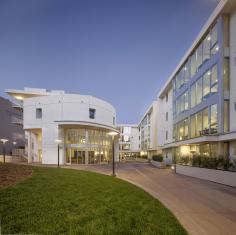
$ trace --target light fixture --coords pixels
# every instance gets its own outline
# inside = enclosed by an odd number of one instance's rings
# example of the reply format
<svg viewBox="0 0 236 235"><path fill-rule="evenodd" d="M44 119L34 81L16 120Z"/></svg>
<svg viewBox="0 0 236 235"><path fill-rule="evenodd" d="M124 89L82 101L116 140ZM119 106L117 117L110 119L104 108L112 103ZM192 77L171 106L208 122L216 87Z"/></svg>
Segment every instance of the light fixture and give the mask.
<svg viewBox="0 0 236 235"><path fill-rule="evenodd" d="M175 168L174 164L173 166L172 164L171 169L174 170Z"/></svg>
<svg viewBox="0 0 236 235"><path fill-rule="evenodd" d="M8 143L8 139L0 139L1 143L2 141L4 145L7 141Z"/></svg>
<svg viewBox="0 0 236 235"><path fill-rule="evenodd" d="M210 35L209 37L208 35L207 40L210 41L211 39Z"/></svg>
<svg viewBox="0 0 236 235"><path fill-rule="evenodd" d="M21 96L14 96L15 99L20 100L22 100L25 99Z"/></svg>
<svg viewBox="0 0 236 235"><path fill-rule="evenodd" d="M209 70L207 74L208 75L209 75L210 77L211 73Z"/></svg>
<svg viewBox="0 0 236 235"><path fill-rule="evenodd" d="M216 51L220 50L219 49L218 45L216 48Z"/></svg>
<svg viewBox="0 0 236 235"><path fill-rule="evenodd" d="M116 136L118 133L119 132L112 131L107 133L109 134L108 135L112 136Z"/></svg>
<svg viewBox="0 0 236 235"><path fill-rule="evenodd" d="M60 143L62 143L62 140L58 139L56 139L55 142L59 144Z"/></svg>
<svg viewBox="0 0 236 235"><path fill-rule="evenodd" d="M16 145L18 143L15 141L13 141L13 145Z"/></svg>

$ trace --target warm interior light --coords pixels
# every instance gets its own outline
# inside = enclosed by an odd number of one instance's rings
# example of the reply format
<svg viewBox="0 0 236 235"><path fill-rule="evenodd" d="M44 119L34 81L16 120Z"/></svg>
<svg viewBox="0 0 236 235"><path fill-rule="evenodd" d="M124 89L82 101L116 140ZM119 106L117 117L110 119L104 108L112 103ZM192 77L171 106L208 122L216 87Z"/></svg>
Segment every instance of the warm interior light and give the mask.
<svg viewBox="0 0 236 235"><path fill-rule="evenodd" d="M62 143L62 140L58 139L56 139L55 142L58 143Z"/></svg>
<svg viewBox="0 0 236 235"><path fill-rule="evenodd" d="M4 143L4 145L7 141L8 143L8 139L0 139L0 141Z"/></svg>
<svg viewBox="0 0 236 235"><path fill-rule="evenodd" d="M182 156L189 156L190 152L190 146L189 146L184 145L180 147L180 151Z"/></svg>
<svg viewBox="0 0 236 235"><path fill-rule="evenodd" d="M112 136L116 136L118 133L114 131L110 131L112 132L108 132L108 135Z"/></svg>
<svg viewBox="0 0 236 235"><path fill-rule="evenodd" d="M23 97L21 96L14 96L14 98L16 98L18 100L23 100Z"/></svg>

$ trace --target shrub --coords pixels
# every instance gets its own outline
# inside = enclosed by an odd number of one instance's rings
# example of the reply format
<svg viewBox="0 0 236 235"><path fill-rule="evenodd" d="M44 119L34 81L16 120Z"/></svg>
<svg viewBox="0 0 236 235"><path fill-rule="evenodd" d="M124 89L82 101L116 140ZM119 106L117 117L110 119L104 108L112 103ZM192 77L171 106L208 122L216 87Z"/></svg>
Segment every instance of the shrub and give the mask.
<svg viewBox="0 0 236 235"><path fill-rule="evenodd" d="M141 158L146 159L148 158L148 155L144 154L146 155L140 155Z"/></svg>
<svg viewBox="0 0 236 235"><path fill-rule="evenodd" d="M161 162L163 161L163 156L160 154L156 154L158 155L153 155L152 158L154 161Z"/></svg>

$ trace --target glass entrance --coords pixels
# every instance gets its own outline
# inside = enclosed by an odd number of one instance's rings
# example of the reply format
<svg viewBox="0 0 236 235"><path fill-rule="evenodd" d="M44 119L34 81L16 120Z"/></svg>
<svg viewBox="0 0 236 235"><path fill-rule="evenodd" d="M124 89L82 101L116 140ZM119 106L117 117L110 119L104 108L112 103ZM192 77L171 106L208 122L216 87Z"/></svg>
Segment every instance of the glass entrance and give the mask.
<svg viewBox="0 0 236 235"><path fill-rule="evenodd" d="M83 151L76 149L68 149L66 155L67 153L66 162L68 164L85 164L85 151Z"/></svg>

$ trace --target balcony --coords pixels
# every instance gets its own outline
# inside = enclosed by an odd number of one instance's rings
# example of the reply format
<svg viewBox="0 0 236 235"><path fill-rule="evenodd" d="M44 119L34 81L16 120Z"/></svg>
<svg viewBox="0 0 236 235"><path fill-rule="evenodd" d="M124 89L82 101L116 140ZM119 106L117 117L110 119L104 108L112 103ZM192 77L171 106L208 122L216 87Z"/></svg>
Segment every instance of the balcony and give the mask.
<svg viewBox="0 0 236 235"><path fill-rule="evenodd" d="M13 116L11 118L11 123L14 124L21 126L23 126L23 119Z"/></svg>
<svg viewBox="0 0 236 235"><path fill-rule="evenodd" d="M12 107L17 110L19 111L23 111L23 104L21 103L12 103Z"/></svg>

